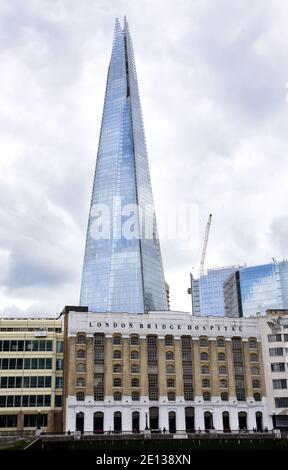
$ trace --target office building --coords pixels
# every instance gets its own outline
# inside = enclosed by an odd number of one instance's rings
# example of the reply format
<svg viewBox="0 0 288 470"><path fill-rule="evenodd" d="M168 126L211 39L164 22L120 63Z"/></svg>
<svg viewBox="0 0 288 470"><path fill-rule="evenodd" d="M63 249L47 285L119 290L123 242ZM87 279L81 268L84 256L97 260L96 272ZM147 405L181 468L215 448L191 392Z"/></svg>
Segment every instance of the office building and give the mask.
<svg viewBox="0 0 288 470"><path fill-rule="evenodd" d="M275 310L271 309L266 312L265 316L259 316L261 339L262 343L264 372L267 392L267 405L269 416L272 420L275 428L286 431L288 431L288 390L287 386L288 382L288 310L278 309Z"/></svg>
<svg viewBox="0 0 288 470"><path fill-rule="evenodd" d="M0 323L0 431L26 431L35 432L35 429L40 428L44 431L62 431L62 395L63 373L63 334L60 320L39 318L35 319L13 319L1 318Z"/></svg>
<svg viewBox="0 0 288 470"><path fill-rule="evenodd" d="M126 19L123 30L116 19L111 59L108 72L104 107L88 225L82 279L80 305L89 307L92 312L112 312L145 313L151 310L164 310L168 308L163 267L157 231L147 153L132 43Z"/></svg>
<svg viewBox="0 0 288 470"><path fill-rule="evenodd" d="M225 315L232 317L247 317L253 315L258 312L264 314L267 309L288 309L288 261L284 260L279 262L275 261L268 264L242 268L237 270L228 277L223 285L224 295Z"/></svg>
<svg viewBox="0 0 288 470"><path fill-rule="evenodd" d="M225 267L215 268L206 270L197 277L190 273L191 288L187 290L191 294L192 308L192 314L196 316L203 315L224 316L224 295L223 286L228 276L234 273L240 266L227 266Z"/></svg>
<svg viewBox="0 0 288 470"><path fill-rule="evenodd" d="M91 432L121 432L142 431L149 427L152 432L164 428L171 432L189 432L214 428L220 431L227 430L272 428L272 423L267 411L259 323L257 318L239 319L220 317L196 317L184 312L150 312L146 315L116 314L100 314L96 316L90 312L79 312L75 306L63 310L65 339L63 408L65 430Z"/></svg>

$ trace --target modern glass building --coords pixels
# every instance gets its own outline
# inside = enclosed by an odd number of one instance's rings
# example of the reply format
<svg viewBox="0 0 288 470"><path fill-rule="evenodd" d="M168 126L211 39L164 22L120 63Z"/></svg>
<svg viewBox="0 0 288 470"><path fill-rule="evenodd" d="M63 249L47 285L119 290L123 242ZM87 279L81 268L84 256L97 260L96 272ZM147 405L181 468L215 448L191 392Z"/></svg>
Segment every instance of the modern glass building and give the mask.
<svg viewBox="0 0 288 470"><path fill-rule="evenodd" d="M232 317L245 317L254 315L258 312L263 313L268 309L288 309L288 261L284 260L280 262L275 262L263 265L243 268L230 275L224 284L224 295L225 315Z"/></svg>
<svg viewBox="0 0 288 470"><path fill-rule="evenodd" d="M288 309L288 261L284 260L279 262L275 262L263 265L249 267L243 266L234 266L209 269L196 278L191 275L191 285L192 305L192 313L195 315L204 315L221 316L238 317L255 315L258 312L265 313L267 309Z"/></svg>
<svg viewBox="0 0 288 470"><path fill-rule="evenodd" d="M91 312L113 312L144 313L150 310L167 310L168 306L163 268L155 216L147 153L132 43L126 18L123 30L116 18L112 51L108 73L104 106L88 225L81 286L80 305L87 306Z"/></svg>
<svg viewBox="0 0 288 470"><path fill-rule="evenodd" d="M198 316L202 315L209 316L207 315L218 316L224 316L224 298L223 285L226 279L240 267L238 266L229 266L213 269L209 269L203 272L198 278L194 278L192 274L190 275L191 285L190 293L191 291L192 305L192 314Z"/></svg>

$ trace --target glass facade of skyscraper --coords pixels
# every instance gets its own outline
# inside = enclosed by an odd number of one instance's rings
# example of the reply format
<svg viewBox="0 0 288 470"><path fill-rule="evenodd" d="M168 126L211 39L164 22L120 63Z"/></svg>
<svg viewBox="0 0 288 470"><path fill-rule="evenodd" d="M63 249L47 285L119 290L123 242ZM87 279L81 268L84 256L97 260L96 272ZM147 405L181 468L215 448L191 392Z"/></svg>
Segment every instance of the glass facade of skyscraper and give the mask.
<svg viewBox="0 0 288 470"><path fill-rule="evenodd" d="M123 31L116 19L112 52L108 73L104 107L88 225L81 286L80 305L89 307L91 312L115 312L144 313L150 310L167 310L168 308L161 254L157 231L148 161L133 50L128 24L125 19Z"/></svg>
<svg viewBox="0 0 288 470"><path fill-rule="evenodd" d="M238 317L255 315L258 312L264 313L268 309L288 309L288 261L284 260L279 262L275 262L263 265L248 267L234 266L221 268L209 269L197 278L191 277L192 311L194 315L224 315L232 317Z"/></svg>
<svg viewBox="0 0 288 470"><path fill-rule="evenodd" d="M268 309L288 309L288 261L285 260L280 262L275 262L264 265L243 268L230 277L225 283L224 287L225 295L225 312L227 316L251 316L258 312L263 313Z"/></svg>
<svg viewBox="0 0 288 470"><path fill-rule="evenodd" d="M201 315L224 316L224 300L223 285L227 278L240 267L234 266L230 266L228 267L224 267L212 269L209 269L200 275L199 278L194 278L191 274L191 285L192 307L192 313L197 316Z"/></svg>

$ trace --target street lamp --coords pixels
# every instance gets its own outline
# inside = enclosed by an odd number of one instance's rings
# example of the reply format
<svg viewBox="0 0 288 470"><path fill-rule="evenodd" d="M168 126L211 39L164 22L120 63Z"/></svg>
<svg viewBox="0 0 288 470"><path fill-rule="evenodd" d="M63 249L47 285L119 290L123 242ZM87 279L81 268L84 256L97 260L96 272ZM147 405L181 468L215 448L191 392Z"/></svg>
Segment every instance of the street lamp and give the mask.
<svg viewBox="0 0 288 470"><path fill-rule="evenodd" d="M145 412L145 430L146 430L150 429L148 427L148 412Z"/></svg>
<svg viewBox="0 0 288 470"><path fill-rule="evenodd" d="M273 429L276 429L276 415L274 411L272 414L272 421Z"/></svg>

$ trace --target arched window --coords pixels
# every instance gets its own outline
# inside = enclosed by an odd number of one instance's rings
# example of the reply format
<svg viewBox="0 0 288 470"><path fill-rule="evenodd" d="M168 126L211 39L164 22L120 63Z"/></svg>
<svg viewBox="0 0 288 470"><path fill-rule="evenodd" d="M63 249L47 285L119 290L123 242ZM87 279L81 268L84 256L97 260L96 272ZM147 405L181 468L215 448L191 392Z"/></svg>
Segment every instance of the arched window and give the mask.
<svg viewBox="0 0 288 470"><path fill-rule="evenodd" d="M254 393L253 396L255 401L261 401L261 397L260 393Z"/></svg>
<svg viewBox="0 0 288 470"><path fill-rule="evenodd" d="M257 342L254 338L250 338L249 341L249 348L252 349L257 349Z"/></svg>
<svg viewBox="0 0 288 470"><path fill-rule="evenodd" d="M221 379L219 383L221 389L222 388L227 388L228 386L227 380L225 379Z"/></svg>
<svg viewBox="0 0 288 470"><path fill-rule="evenodd" d="M220 375L224 375L227 374L227 371L225 366L220 366L219 369L219 373Z"/></svg>
<svg viewBox="0 0 288 470"><path fill-rule="evenodd" d="M210 388L210 380L208 379L203 379L202 382L202 387L205 388Z"/></svg>
<svg viewBox="0 0 288 470"><path fill-rule="evenodd" d="M173 336L171 335L166 335L165 338L165 346L173 346L174 340Z"/></svg>
<svg viewBox="0 0 288 470"><path fill-rule="evenodd" d="M225 354L221 352L222 353L218 353L218 361L225 361Z"/></svg>
<svg viewBox="0 0 288 470"><path fill-rule="evenodd" d="M84 392L77 392L76 395L76 400L79 401L83 401L85 400L85 396Z"/></svg>
<svg viewBox="0 0 288 470"><path fill-rule="evenodd" d="M115 335L113 338L113 344L116 345L121 345L121 336L119 335Z"/></svg>
<svg viewBox="0 0 288 470"><path fill-rule="evenodd" d="M136 360L134 359L139 359L139 352L137 351L131 351L131 359L132 359Z"/></svg>
<svg viewBox="0 0 288 470"><path fill-rule="evenodd" d="M174 374L175 372L175 370L174 365L167 365L166 369L166 373L169 374Z"/></svg>
<svg viewBox="0 0 288 470"><path fill-rule="evenodd" d="M82 363L78 363L80 364L77 364L76 369L77 372L85 372L86 370L86 365Z"/></svg>
<svg viewBox="0 0 288 470"><path fill-rule="evenodd" d="M260 388L260 381L258 380L253 380L252 383L252 387L254 388L258 388L256 389Z"/></svg>
<svg viewBox="0 0 288 470"><path fill-rule="evenodd" d="M122 399L122 393L118 391L114 393L114 400L117 401L121 401Z"/></svg>
<svg viewBox="0 0 288 470"><path fill-rule="evenodd" d="M258 361L257 354L251 354L250 357L250 362L257 362Z"/></svg>
<svg viewBox="0 0 288 470"><path fill-rule="evenodd" d="M132 401L140 401L140 393L137 391L133 391L132 394Z"/></svg>
<svg viewBox="0 0 288 470"><path fill-rule="evenodd" d="M86 336L82 334L79 334L77 337L77 344L85 344L86 342Z"/></svg>
<svg viewBox="0 0 288 470"><path fill-rule="evenodd" d="M208 341L206 337L200 337L200 342L199 340L200 347L208 347Z"/></svg>
<svg viewBox="0 0 288 470"><path fill-rule="evenodd" d="M211 394L208 392L204 392L203 395L203 400L206 401L211 401Z"/></svg>
<svg viewBox="0 0 288 470"><path fill-rule="evenodd" d="M167 378L167 386L168 388L172 388L175 387L175 380L173 378L169 378L168 380Z"/></svg>
<svg viewBox="0 0 288 470"><path fill-rule="evenodd" d="M207 366L201 366L201 374L209 374L209 367Z"/></svg>
<svg viewBox="0 0 288 470"><path fill-rule="evenodd" d="M131 381L131 387L135 388L139 387L139 379L137 378L133 378Z"/></svg>
<svg viewBox="0 0 288 470"><path fill-rule="evenodd" d="M226 392L222 392L220 396L222 401L228 401L229 397L228 398L228 393Z"/></svg>
<svg viewBox="0 0 288 470"><path fill-rule="evenodd" d="M116 373L121 373L122 371L122 366L119 364L115 364L113 367L113 372Z"/></svg>
<svg viewBox="0 0 288 470"><path fill-rule="evenodd" d="M201 362L202 361L208 361L208 353L204 352L203 351L200 355Z"/></svg>
<svg viewBox="0 0 288 470"><path fill-rule="evenodd" d="M77 358L85 358L86 356L85 350L81 349L80 349L78 350L77 351Z"/></svg>
<svg viewBox="0 0 288 470"><path fill-rule="evenodd" d="M139 337L135 335L132 335L130 341L131 345L139 345Z"/></svg>
<svg viewBox="0 0 288 470"><path fill-rule="evenodd" d="M168 401L175 401L175 392L173 392L169 391L167 394Z"/></svg>
<svg viewBox="0 0 288 470"><path fill-rule="evenodd" d="M85 379L81 377L79 377L78 379L77 377L76 383L76 387L85 387Z"/></svg>
<svg viewBox="0 0 288 470"><path fill-rule="evenodd" d="M113 353L113 359L121 359L121 351L119 350L115 350Z"/></svg>
<svg viewBox="0 0 288 470"><path fill-rule="evenodd" d="M259 369L256 367L251 367L251 374L254 375L259 375Z"/></svg>
<svg viewBox="0 0 288 470"><path fill-rule="evenodd" d="M166 360L173 360L174 358L174 353L171 351L167 351L166 354Z"/></svg>
<svg viewBox="0 0 288 470"><path fill-rule="evenodd" d="M115 378L114 378L113 382L113 386L116 387L121 387L122 385L121 378L117 377Z"/></svg>
<svg viewBox="0 0 288 470"><path fill-rule="evenodd" d="M131 373L136 374L138 374L140 371L139 365L135 364L132 364L131 367Z"/></svg>
<svg viewBox="0 0 288 470"><path fill-rule="evenodd" d="M217 347L225 347L225 342L223 338L217 338Z"/></svg>

